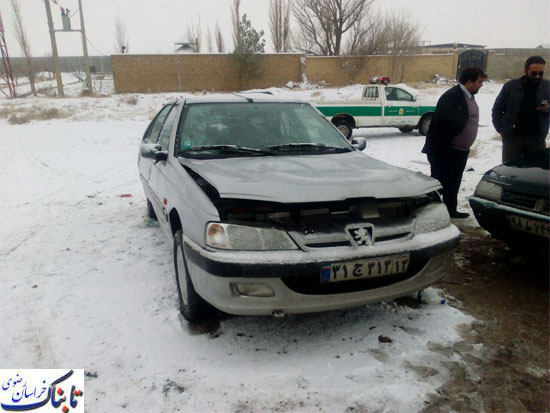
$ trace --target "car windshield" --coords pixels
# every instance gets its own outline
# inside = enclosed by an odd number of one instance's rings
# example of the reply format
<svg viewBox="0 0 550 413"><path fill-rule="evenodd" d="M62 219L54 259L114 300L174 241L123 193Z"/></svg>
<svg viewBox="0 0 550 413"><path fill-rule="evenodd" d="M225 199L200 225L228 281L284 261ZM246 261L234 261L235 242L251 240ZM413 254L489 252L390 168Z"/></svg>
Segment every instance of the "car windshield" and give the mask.
<svg viewBox="0 0 550 413"><path fill-rule="evenodd" d="M346 140L311 105L300 103L197 103L187 105L177 129L175 152L177 156L194 157L265 156L296 154L312 154L346 152L353 150Z"/></svg>

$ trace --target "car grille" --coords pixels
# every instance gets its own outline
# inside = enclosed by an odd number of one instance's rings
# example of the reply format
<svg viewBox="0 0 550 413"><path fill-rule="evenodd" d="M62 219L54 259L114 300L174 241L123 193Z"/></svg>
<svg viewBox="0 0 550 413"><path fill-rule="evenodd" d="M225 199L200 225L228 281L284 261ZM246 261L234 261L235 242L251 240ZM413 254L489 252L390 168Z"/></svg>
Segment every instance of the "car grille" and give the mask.
<svg viewBox="0 0 550 413"><path fill-rule="evenodd" d="M352 243L345 229L346 225L350 224L350 221L342 222L329 222L312 226L305 230L295 230L289 231L289 234L300 247L304 250L309 250L334 247L351 247ZM389 219L381 218L371 219L367 221L374 226L375 245L379 245L387 242L393 242L410 239L414 233L414 219L402 217Z"/></svg>
<svg viewBox="0 0 550 413"><path fill-rule="evenodd" d="M350 293L369 290L388 286L411 278L419 272L427 264L429 259L411 262L407 273L378 277L369 279L355 280L333 283L320 283L320 274L297 277L282 277L281 279L286 286L294 292L306 295L322 295Z"/></svg>
<svg viewBox="0 0 550 413"><path fill-rule="evenodd" d="M526 210L546 215L550 215L549 208L549 200L541 198L519 193L507 191L504 191L502 195L502 204L515 207Z"/></svg>

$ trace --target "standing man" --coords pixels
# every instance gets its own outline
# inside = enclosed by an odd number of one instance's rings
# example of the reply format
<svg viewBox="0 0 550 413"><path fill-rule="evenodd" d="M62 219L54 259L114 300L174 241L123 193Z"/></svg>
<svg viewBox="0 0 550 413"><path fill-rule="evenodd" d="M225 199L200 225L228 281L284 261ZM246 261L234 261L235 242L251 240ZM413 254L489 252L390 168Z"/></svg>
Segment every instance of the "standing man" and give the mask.
<svg viewBox="0 0 550 413"><path fill-rule="evenodd" d="M460 76L458 85L445 92L438 101L434 115L426 137L426 142L421 152L426 153L431 167L431 176L439 180L443 188L442 193L444 202L451 218L466 218L470 214L457 211L457 197L470 149L477 136L479 117L479 109L474 97L482 86L486 75L480 67L470 66L465 69Z"/></svg>
<svg viewBox="0 0 550 413"><path fill-rule="evenodd" d="M546 148L545 139L549 130L549 107L550 81L543 79L545 60L539 56L531 56L525 61L524 75L520 78L511 80L506 83L497 97L492 110L492 121L497 132L501 134L503 146L502 157L503 162L522 157L528 153Z"/></svg>

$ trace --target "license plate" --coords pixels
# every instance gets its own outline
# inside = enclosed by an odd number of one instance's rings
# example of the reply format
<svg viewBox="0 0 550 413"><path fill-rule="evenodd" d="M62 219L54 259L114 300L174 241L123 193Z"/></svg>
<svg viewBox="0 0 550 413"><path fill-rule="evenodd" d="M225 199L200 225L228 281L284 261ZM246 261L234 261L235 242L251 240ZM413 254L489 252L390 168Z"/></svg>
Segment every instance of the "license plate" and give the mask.
<svg viewBox="0 0 550 413"><path fill-rule="evenodd" d="M548 223L526 218L513 215L508 215L508 219L512 228L520 230L548 238L550 237L550 224Z"/></svg>
<svg viewBox="0 0 550 413"><path fill-rule="evenodd" d="M411 254L407 253L398 255L382 257L371 259L360 260L326 264L322 266L321 275L321 283L338 282L361 279L371 278L396 274L403 273L408 270L410 255Z"/></svg>

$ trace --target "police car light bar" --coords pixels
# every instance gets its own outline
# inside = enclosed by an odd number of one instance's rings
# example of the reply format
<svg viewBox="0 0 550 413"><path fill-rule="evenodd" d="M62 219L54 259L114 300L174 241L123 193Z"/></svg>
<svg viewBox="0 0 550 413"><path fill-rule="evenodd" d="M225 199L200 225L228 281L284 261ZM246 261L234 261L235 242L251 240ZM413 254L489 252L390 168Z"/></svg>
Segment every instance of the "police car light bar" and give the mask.
<svg viewBox="0 0 550 413"><path fill-rule="evenodd" d="M390 83L390 77L386 76L383 76L379 77L373 77L370 82L372 84L381 84L379 83L386 85Z"/></svg>

